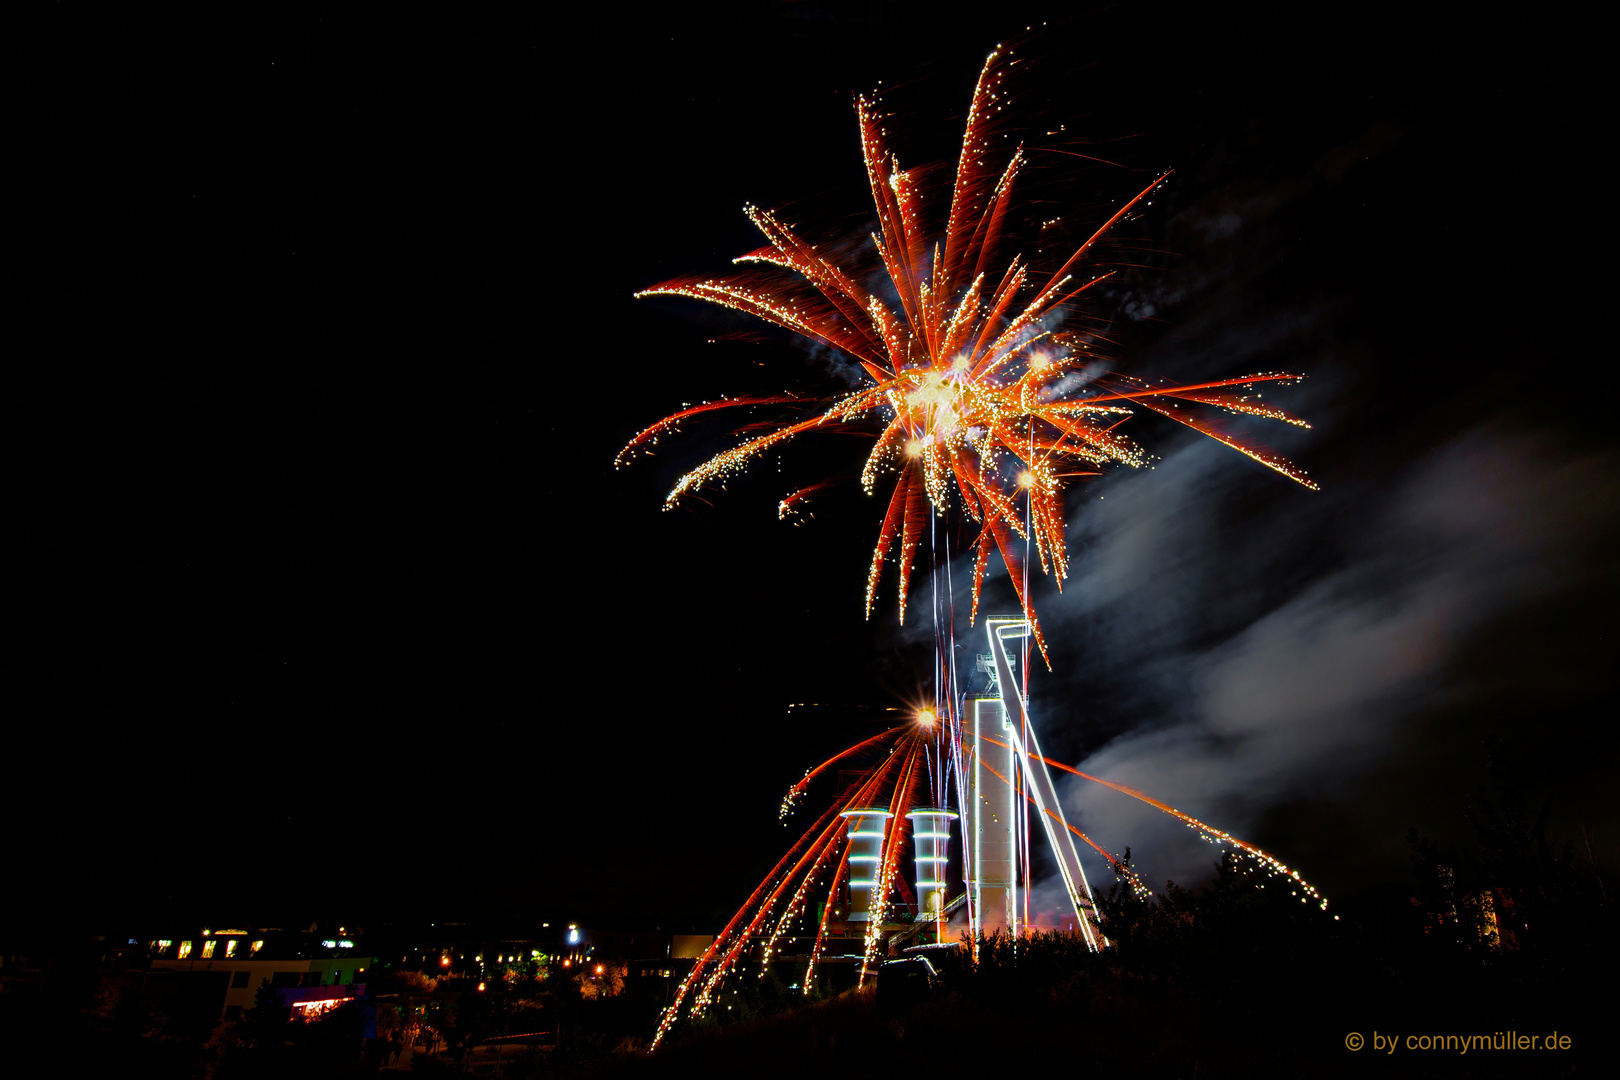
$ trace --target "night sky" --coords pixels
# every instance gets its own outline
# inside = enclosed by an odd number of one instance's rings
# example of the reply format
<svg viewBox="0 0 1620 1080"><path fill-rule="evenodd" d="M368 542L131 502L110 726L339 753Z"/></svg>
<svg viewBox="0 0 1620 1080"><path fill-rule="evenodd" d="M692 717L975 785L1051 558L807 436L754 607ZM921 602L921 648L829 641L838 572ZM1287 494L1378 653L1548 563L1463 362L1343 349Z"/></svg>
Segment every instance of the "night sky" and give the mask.
<svg viewBox="0 0 1620 1080"><path fill-rule="evenodd" d="M1620 853L1611 680L1620 508L1607 312L1615 203L1594 157L1614 105L1593 28L1550 8L1485 25L1475 9L1273 6L891 4L621 5L561 22L283 12L261 22L129 26L53 9L20 35L6 179L12 341L5 366L7 547L7 908L28 919L366 920L535 915L716 927L788 841L775 807L806 767L877 730L924 690L930 645L921 624L898 628L891 585L871 623L861 619L865 568L883 507L850 481L819 499L801 528L777 521L776 500L811 478L856 475L867 444L847 437L808 441L677 513L659 509L673 478L728 443L725 425L697 425L624 472L611 459L631 434L688 401L837 383L838 364L748 320L690 301L630 295L675 274L717 272L760 242L739 210L748 201L854 236L871 227L851 98L882 83L907 134L905 165L951 160L973 80L993 44L1020 39L1032 146L1056 126L1120 165L1041 170L1041 196L1090 221L1166 167L1177 171L1128 239L1153 251L1107 295L1121 370L1186 379L1288 369L1310 378L1277 398L1316 427L1258 429L1322 484L1315 494L1174 425L1132 422L1158 462L1070 490L1071 583L1036 586L1055 669L1033 680L1034 712L1049 754L1143 789L1272 850L1338 899L1403 880L1406 828L1462 842L1469 796L1505 784L1553 811L1552 832L1612 865ZM1059 785L1084 829L1115 850L1129 844L1149 883L1205 879L1215 854L1183 828L1112 792Z"/></svg>

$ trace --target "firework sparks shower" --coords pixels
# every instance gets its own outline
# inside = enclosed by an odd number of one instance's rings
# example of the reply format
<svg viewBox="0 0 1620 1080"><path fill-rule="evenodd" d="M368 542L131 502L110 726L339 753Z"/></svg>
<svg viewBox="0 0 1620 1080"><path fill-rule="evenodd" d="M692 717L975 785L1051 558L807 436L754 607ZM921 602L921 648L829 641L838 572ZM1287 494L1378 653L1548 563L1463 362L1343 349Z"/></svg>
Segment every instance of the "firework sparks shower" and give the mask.
<svg viewBox="0 0 1620 1080"><path fill-rule="evenodd" d="M1260 398L1262 384L1294 382L1299 376L1276 371L1190 384L1166 384L1109 371L1100 351L1108 344L1083 311L1099 284L1114 274L1096 261L1098 245L1112 229L1143 206L1168 173L1139 190L1050 270L1006 246L1020 176L1032 157L1025 147L998 149L996 121L1009 100L1004 86L1011 53L998 47L985 61L971 103L946 213L929 216L920 170L904 170L889 147L888 118L874 97L855 103L864 160L878 227L872 235L882 287L869 289L867 267L841 264L772 211L748 205L744 211L769 243L734 260L744 269L730 276L674 278L636 294L694 297L755 316L845 354L863 371L867 383L832 399L781 394L725 398L682 409L639 432L615 459L620 466L695 416L729 408L792 406L795 418L747 426L741 441L681 476L666 499L666 509L809 432L858 429L876 435L860 477L868 494L893 480L866 579L865 606L870 618L887 560L895 561L900 619L904 623L909 581L931 516L957 509L974 526L971 619L975 619L992 549L1000 555L1044 657L1047 649L1027 589L1029 549L1060 589L1068 569L1063 494L1066 481L1112 463L1141 466L1150 459L1118 426L1138 408L1161 414L1210 436L1308 487L1316 487L1297 465L1221 425L1221 412L1308 424ZM780 516L794 514L807 493L801 490L781 500ZM929 229L943 220L942 237L929 242Z"/></svg>

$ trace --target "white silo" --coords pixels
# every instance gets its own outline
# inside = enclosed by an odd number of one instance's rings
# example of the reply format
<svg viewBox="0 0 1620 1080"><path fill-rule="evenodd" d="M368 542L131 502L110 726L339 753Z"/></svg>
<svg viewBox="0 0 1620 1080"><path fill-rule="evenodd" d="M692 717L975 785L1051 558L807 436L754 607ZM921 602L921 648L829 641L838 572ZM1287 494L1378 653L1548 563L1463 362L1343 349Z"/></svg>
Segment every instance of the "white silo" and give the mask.
<svg viewBox="0 0 1620 1080"><path fill-rule="evenodd" d="M947 885L946 873L952 821L958 817L953 811L936 808L918 808L907 813L907 819L911 823L914 854L916 891L919 908L917 919L943 918Z"/></svg>
<svg viewBox="0 0 1620 1080"><path fill-rule="evenodd" d="M882 897L876 896L887 823L891 814L886 808L876 807L849 808L840 815L847 820L849 876L849 908L846 922L872 922L875 903L881 905Z"/></svg>

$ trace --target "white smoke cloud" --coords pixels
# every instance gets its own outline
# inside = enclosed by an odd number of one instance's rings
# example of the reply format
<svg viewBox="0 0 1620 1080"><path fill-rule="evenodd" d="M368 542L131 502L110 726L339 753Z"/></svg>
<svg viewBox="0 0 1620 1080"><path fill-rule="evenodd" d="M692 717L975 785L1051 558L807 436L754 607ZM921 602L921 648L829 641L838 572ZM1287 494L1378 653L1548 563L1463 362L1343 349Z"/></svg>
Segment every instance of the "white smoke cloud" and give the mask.
<svg viewBox="0 0 1620 1080"><path fill-rule="evenodd" d="M1211 501L1196 496L1212 462L1205 446L1189 445L1160 464L1158 483L1112 486L1108 500L1081 508L1075 533L1099 537L1063 610L1063 632L1083 634L1087 650L1120 650L1114 669L1142 661L1134 673L1148 701L1168 704L1168 715L1139 722L1087 757L1081 769L1137 788L1242 837L1274 807L1304 798L1350 798L1360 778L1420 736L1425 713L1469 691L1447 682L1447 669L1471 634L1520 603L1578 589L1603 567L1592 564L1596 538L1614 525L1617 492L1612 460L1568 454L1528 434L1488 425L1442 446L1389 488L1347 492L1337 501L1292 504L1293 513L1333 515L1341 554L1214 643L1199 642L1195 609L1232 578L1230 542L1204 547L1199 534ZM1129 843L1149 882L1206 878L1214 852L1190 830L1143 802L1073 777L1060 785L1073 820L1112 851ZM1287 560L1279 545L1238 536L1250 565L1238 584ZM1075 714L1083 712L1084 681L1069 684ZM1066 709L1052 700L1053 724Z"/></svg>

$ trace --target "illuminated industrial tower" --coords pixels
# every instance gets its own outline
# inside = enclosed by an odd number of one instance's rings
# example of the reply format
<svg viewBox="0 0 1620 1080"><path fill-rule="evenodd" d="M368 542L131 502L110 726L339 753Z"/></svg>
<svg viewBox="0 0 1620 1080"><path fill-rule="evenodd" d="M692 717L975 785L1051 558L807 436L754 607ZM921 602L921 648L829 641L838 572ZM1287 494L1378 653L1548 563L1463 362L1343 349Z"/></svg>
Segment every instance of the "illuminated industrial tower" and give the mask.
<svg viewBox="0 0 1620 1080"><path fill-rule="evenodd" d="M965 698L960 730L965 760L957 771L963 826L964 858L970 926L974 937L1002 930L1018 935L1023 918L1019 885L1020 870L1026 868L1030 850L1029 817L1037 817L1044 828L1087 945L1095 950L1102 944L1092 923L1093 898L1027 711L1027 700L1014 678L1015 656L1009 652L1008 643L1028 642L1031 624L1025 619L992 618L985 620L991 653L981 658L981 670L989 677L987 687Z"/></svg>

